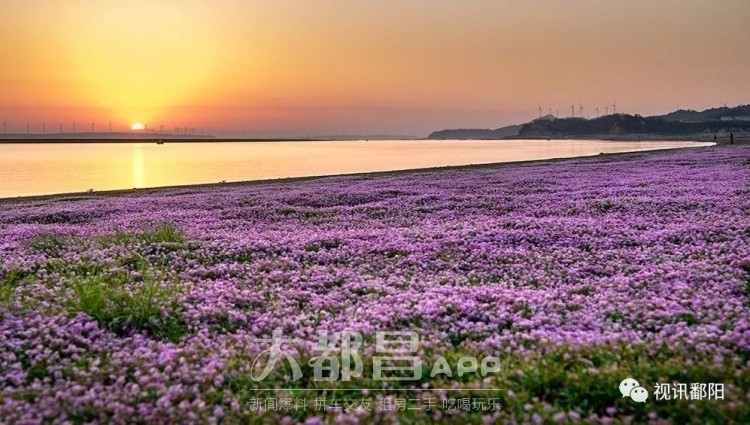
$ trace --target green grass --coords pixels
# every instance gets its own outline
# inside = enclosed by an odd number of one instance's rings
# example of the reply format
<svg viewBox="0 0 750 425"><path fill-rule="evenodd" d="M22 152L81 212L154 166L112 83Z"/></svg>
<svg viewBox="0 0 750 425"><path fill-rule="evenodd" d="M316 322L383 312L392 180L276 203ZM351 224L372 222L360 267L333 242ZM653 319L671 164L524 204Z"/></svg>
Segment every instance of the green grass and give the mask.
<svg viewBox="0 0 750 425"><path fill-rule="evenodd" d="M39 307L42 301L37 294L27 291L18 291L26 284L42 284L48 287L61 287L59 308L72 313L82 312L94 318L102 327L119 335L142 332L153 338L174 341L178 341L187 330L180 316L181 307L177 303L180 289L174 272L167 272L163 266L169 263L169 252L183 248L186 240L183 232L172 223L161 223L145 227L141 231L131 233L117 229L111 234L97 240L100 245L129 247L121 254L116 254L115 262L119 267L114 269L90 258L83 252L76 261L64 261L60 255L66 252L79 252L87 246L85 241L75 237L51 233L38 235L24 244L28 250L46 255L47 260L29 273L13 269L0 269L0 304L9 305L12 300L19 300L18 309L31 310Z"/></svg>
<svg viewBox="0 0 750 425"><path fill-rule="evenodd" d="M172 223L166 222L145 228L138 236L138 239L144 243L149 244L163 243L182 244L185 242L185 237L183 232Z"/></svg>
<svg viewBox="0 0 750 425"><path fill-rule="evenodd" d="M104 236L99 239L99 241L103 246L107 247L115 245L125 246L135 241L135 236L132 234L127 232L120 229L115 229L114 234Z"/></svg>
<svg viewBox="0 0 750 425"><path fill-rule="evenodd" d="M149 244L176 244L181 245L185 243L185 236L183 231L174 224L168 222L145 226L140 232L132 233L117 228L113 234L100 238L100 243L105 246L119 245L124 246L134 243Z"/></svg>
<svg viewBox="0 0 750 425"><path fill-rule="evenodd" d="M584 349L561 348L528 357L511 354L501 357L502 370L492 375L488 382L483 383L477 373L456 377L456 363L459 357L472 354L462 350L451 350L443 354L454 373L452 379L444 376L428 377L435 358L426 361L420 381L389 381L390 388L419 388L426 382L432 388L448 388L460 381L459 389L478 384L482 388L492 388L498 391L447 391L447 397L496 398L502 407L499 422L530 422L532 414L538 414L546 421L551 421L555 412L577 411L583 419L593 413L605 417L608 408L617 408L617 418L632 416L636 423L646 422L650 413L675 423L726 423L730 419L745 424L750 417L750 406L744 404L744 389L750 387L750 370L729 361L719 365L711 359L677 349L660 348L656 354L647 346L622 346L616 347L599 347ZM359 391L344 391L345 388L382 388L383 382L371 380L372 358L364 358L365 377L349 382L314 382L308 356L297 360L305 376L297 382L286 381L292 372L286 360L282 360L275 371L264 381L255 383L246 372L229 373L224 387L244 402L257 398L286 396L313 400L317 397L368 399L374 404L377 396L391 395L397 398L415 398L415 392L384 391L370 392L366 395ZM726 390L725 400L694 402L687 400L656 401L653 397L653 384L658 383L722 383L734 386L734 391ZM620 381L631 376L649 390L649 400L643 405L621 397L618 388ZM431 416L422 411L407 411L398 414L402 423L431 423ZM481 423L483 412L467 412L461 423ZM253 358L237 358L229 369L252 363ZM290 412L296 420L302 420L312 412L309 406L307 411ZM304 388L304 390L284 390L284 388ZM266 388L280 388L272 392Z"/></svg>
<svg viewBox="0 0 750 425"><path fill-rule="evenodd" d="M745 304L750 306L750 261L745 261L740 265L741 271L742 269L746 276L741 277L740 284L738 288L738 292L742 295L746 297L746 301Z"/></svg>
<svg viewBox="0 0 750 425"><path fill-rule="evenodd" d="M0 282L0 303L5 304L10 302L18 287L26 276L26 274L22 271L14 269L10 269L5 272Z"/></svg>
<svg viewBox="0 0 750 425"><path fill-rule="evenodd" d="M309 243L305 245L305 251L310 252L317 252L322 249L329 250L337 248L341 245L341 241L337 239L331 240L326 240L314 242Z"/></svg>
<svg viewBox="0 0 750 425"><path fill-rule="evenodd" d="M141 281L136 281L123 273L106 274L102 273L73 278L72 287L74 296L69 303L69 311L74 312L83 312L95 319L101 326L119 335L123 335L133 332L144 332L154 338L172 341L177 341L185 334L186 329L180 317L176 298L178 294L176 283L165 281L152 272L145 272Z"/></svg>
<svg viewBox="0 0 750 425"><path fill-rule="evenodd" d="M33 252L46 254L55 257L60 255L73 244L75 243L75 239L70 236L51 233L47 234L40 234L25 243L26 248Z"/></svg>
<svg viewBox="0 0 750 425"><path fill-rule="evenodd" d="M612 209L614 205L612 201L608 199L605 199L607 200L593 202L592 205L596 211L600 212L601 213L605 213Z"/></svg>

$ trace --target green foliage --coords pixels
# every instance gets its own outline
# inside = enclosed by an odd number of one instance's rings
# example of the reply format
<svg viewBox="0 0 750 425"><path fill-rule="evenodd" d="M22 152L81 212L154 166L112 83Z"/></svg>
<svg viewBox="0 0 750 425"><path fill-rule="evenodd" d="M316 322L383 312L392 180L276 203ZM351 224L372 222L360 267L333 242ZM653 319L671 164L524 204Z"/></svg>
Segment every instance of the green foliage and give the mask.
<svg viewBox="0 0 750 425"><path fill-rule="evenodd" d="M179 244L183 244L185 241L184 233L172 223L165 222L157 225L145 228L138 236L138 239L144 243L149 244L166 243Z"/></svg>
<svg viewBox="0 0 750 425"><path fill-rule="evenodd" d="M605 213L612 209L614 205L611 200L608 199L600 202L594 202L593 206L594 206L595 209L601 213Z"/></svg>
<svg viewBox="0 0 750 425"><path fill-rule="evenodd" d="M277 212L278 214L286 216L295 214L297 211L297 210L291 207L283 207L285 208L278 209Z"/></svg>
<svg viewBox="0 0 750 425"><path fill-rule="evenodd" d="M243 370L228 374L225 388L243 401L259 397L276 397L280 395L312 399L316 397L367 399L374 405L376 397L391 395L398 398L410 398L401 391L408 388L454 388L445 395L452 398L475 397L482 399L496 398L502 407L499 422L528 423L533 413L552 424L554 413L576 411L584 419L591 413L607 418L609 409L616 408L616 417L631 416L636 424L647 421L650 413L674 423L692 423L698 417L705 423L723 423L729 417L740 418L750 416L750 408L736 402L742 399L743 393L727 394L737 407L732 410L726 402L692 403L686 400L673 400L669 402L656 402L653 398L655 383L733 383L745 389L750 383L750 370L738 371L736 364L716 364L711 358L666 348L621 345L595 347L583 349L559 348L530 356L509 353L500 358L501 371L482 377L478 371L458 376L457 367L460 357L476 355L480 363L483 354L456 348L438 353L423 354L422 376L419 381L388 381L389 390L366 393L344 389L383 388L383 382L372 380L372 358L365 356L363 377L351 381L319 382L312 379L313 373L309 357L297 358L304 377L292 384L288 380L292 370L285 359L279 362L276 369L262 382L253 381L244 367L253 358L236 358L228 364L228 370ZM631 376L649 390L650 397L646 404L639 404L621 396L618 388L621 380ZM432 423L422 410L408 410L397 413L403 423ZM437 375L429 377L439 354L443 355L454 376ZM481 423L483 412L471 411L461 419L462 423ZM306 412L292 410L291 415L300 420L305 418ZM483 388L483 391L471 391L471 387ZM290 387L305 389L301 390L283 390ZM280 388L272 391L260 390L266 388Z"/></svg>
<svg viewBox="0 0 750 425"><path fill-rule="evenodd" d="M341 245L341 241L337 239L333 239L331 240L323 240L309 243L305 245L305 251L310 252L317 252L324 249L328 250L337 248Z"/></svg>
<svg viewBox="0 0 750 425"><path fill-rule="evenodd" d="M33 252L42 253L53 257L61 255L69 246L73 244L74 240L72 237L64 235L50 233L48 234L40 234L26 242L25 246Z"/></svg>
<svg viewBox="0 0 750 425"><path fill-rule="evenodd" d="M30 366L26 369L27 379L32 381L36 379L40 380L45 378L45 377L49 376L49 371L47 370L47 366L46 361L43 361Z"/></svg>
<svg viewBox="0 0 750 425"><path fill-rule="evenodd" d="M383 253L387 258L395 259L408 257L409 253L409 252L404 250L398 249L390 249L390 248L383 251Z"/></svg>
<svg viewBox="0 0 750 425"><path fill-rule="evenodd" d="M124 246L132 243L135 239L134 235L124 231L120 229L116 229L112 235L108 235L100 238L100 243L104 246L110 246L117 245Z"/></svg>
<svg viewBox="0 0 750 425"><path fill-rule="evenodd" d="M22 271L14 269L11 269L4 272L2 279L0 282L0 303L8 303L12 298L17 288L26 276L26 274Z"/></svg>
<svg viewBox="0 0 750 425"><path fill-rule="evenodd" d="M739 382L741 386L750 384L750 375L746 372L736 375L736 368L725 365L712 365L710 360L698 361L678 352L653 354L644 346L629 347L623 346L618 348L597 348L579 351L563 349L552 352L531 360L518 360L514 367L521 373L510 374L503 378L504 386L519 394L511 408L517 408L518 415L522 415L520 408L524 401L536 398L555 406L558 411L578 410L602 414L610 405L618 409L618 416L634 415L636 422L645 420L649 412L655 412L660 418L667 418L676 423L688 423L698 417L705 421L720 421L726 413L721 411L727 406L723 403L699 403L692 406L686 401L673 401L669 403L658 403L651 400L644 406L619 397L617 390L619 382L626 377L632 376L648 389L653 398L653 383Z"/></svg>
<svg viewBox="0 0 750 425"><path fill-rule="evenodd" d="M605 318L614 322L623 322L625 316L622 312L616 311L611 311L607 313L606 312Z"/></svg>
<svg viewBox="0 0 750 425"><path fill-rule="evenodd" d="M683 322L687 324L689 326L693 325L697 323L697 321L693 315L689 313L684 313L677 316L676 317L676 322Z"/></svg>
<svg viewBox="0 0 750 425"><path fill-rule="evenodd" d="M122 273L107 274L99 273L86 276L74 278L72 286L74 296L69 305L71 311L85 313L95 319L105 328L120 335L127 334L132 331L143 332L155 338L173 341L179 340L186 330L178 313L179 309L176 300L177 293L176 285L162 280L150 273L144 273L142 280L137 281Z"/></svg>
<svg viewBox="0 0 750 425"><path fill-rule="evenodd" d="M101 244L105 246L119 245L124 246L134 243L151 244L177 244L182 245L185 241L185 236L183 232L172 223L166 222L144 227L139 233L130 233L117 228L114 233L100 238Z"/></svg>
<svg viewBox="0 0 750 425"><path fill-rule="evenodd" d="M73 423L80 424L90 423L97 422L98 414L95 408L91 405L85 405L78 410L70 413L70 418Z"/></svg>

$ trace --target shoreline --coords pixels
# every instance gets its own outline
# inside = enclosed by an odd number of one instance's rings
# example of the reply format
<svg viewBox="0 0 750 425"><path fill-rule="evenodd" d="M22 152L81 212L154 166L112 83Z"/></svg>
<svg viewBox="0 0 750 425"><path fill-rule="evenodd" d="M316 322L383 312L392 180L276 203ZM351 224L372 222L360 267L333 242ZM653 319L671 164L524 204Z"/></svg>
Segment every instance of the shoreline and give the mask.
<svg viewBox="0 0 750 425"><path fill-rule="evenodd" d="M68 200L73 200L150 195L165 191L183 190L206 190L259 185L293 183L340 177L393 177L409 174L428 172L468 170L521 166L552 164L566 161L587 160L598 158L610 158L631 155L644 155L652 153L689 149L702 149L721 148L728 145L718 143L710 146L680 147L675 147L638 151L608 153L571 157L564 157L504 162L497 162L478 164L457 165L382 171L348 173L297 177L286 177L271 179L248 180L220 183L204 183L180 185L163 186L148 188L117 189L87 192L72 192L52 194L9 197L0 197L0 205L22 204L41 201ZM750 138L740 142L735 142L735 146L750 143ZM694 142L706 142L698 140L683 140Z"/></svg>

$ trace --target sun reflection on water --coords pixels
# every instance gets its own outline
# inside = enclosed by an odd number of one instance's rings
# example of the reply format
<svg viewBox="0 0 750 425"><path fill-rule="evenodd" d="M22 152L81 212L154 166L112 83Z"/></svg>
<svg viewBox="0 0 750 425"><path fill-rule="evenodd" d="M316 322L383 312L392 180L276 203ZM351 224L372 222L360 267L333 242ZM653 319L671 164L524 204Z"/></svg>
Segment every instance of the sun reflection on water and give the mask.
<svg viewBox="0 0 750 425"><path fill-rule="evenodd" d="M138 143L133 146L133 158L132 162L133 174L133 188L140 188L144 187L144 169L145 171L143 148L142 144Z"/></svg>

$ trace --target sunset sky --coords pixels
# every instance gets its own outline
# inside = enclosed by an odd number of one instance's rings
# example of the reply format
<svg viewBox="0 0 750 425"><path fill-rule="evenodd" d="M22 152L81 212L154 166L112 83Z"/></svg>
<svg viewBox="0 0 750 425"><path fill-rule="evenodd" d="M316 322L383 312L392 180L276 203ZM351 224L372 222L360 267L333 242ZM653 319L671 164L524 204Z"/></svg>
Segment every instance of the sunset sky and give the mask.
<svg viewBox="0 0 750 425"><path fill-rule="evenodd" d="M7 122L8 132L40 131L44 121L49 131L68 130L74 121L82 131L94 122L102 130L111 121L115 130L127 130L137 121L153 126L203 128L216 133L265 137L331 134L397 133L423 136L435 129L462 127L494 128L535 118L537 105L568 115L571 102L582 102L586 116L616 100L618 111L645 114L665 113L678 108L702 109L727 103L750 103L750 0L667 1L545 0L526 1L350 0L287 1L215 0L128 0L3 0L0 30L0 120Z"/></svg>

